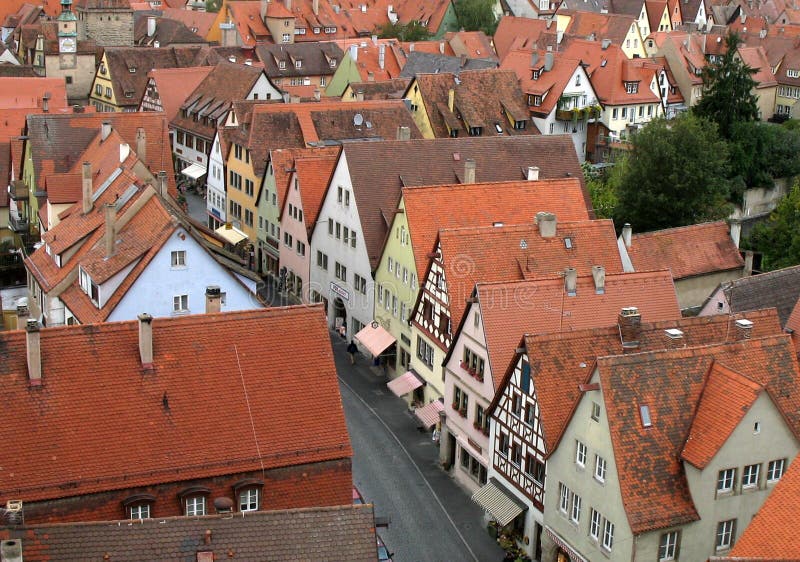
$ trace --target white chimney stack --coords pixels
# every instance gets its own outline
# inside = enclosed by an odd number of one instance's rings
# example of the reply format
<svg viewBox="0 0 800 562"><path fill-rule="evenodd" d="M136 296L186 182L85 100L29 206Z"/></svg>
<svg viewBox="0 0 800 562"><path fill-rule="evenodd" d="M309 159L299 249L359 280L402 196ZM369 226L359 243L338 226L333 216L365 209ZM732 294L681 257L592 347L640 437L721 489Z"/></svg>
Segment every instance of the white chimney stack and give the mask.
<svg viewBox="0 0 800 562"><path fill-rule="evenodd" d="M357 62L358 58L358 44L354 44L350 46L350 56L353 62Z"/></svg>
<svg viewBox="0 0 800 562"><path fill-rule="evenodd" d="M539 212L536 216L536 221L538 225L540 234L542 238L551 238L556 236L557 225L556 216L555 214L547 212Z"/></svg>
<svg viewBox="0 0 800 562"><path fill-rule="evenodd" d="M465 162L463 184L474 184L476 181L476 163L474 159L468 158Z"/></svg>
<svg viewBox="0 0 800 562"><path fill-rule="evenodd" d="M144 127L138 127L136 137L136 152L137 156L143 163L146 162L146 133Z"/></svg>
<svg viewBox="0 0 800 562"><path fill-rule="evenodd" d="M119 145L120 163L123 164L130 154L130 146L126 143L122 143Z"/></svg>
<svg viewBox="0 0 800 562"><path fill-rule="evenodd" d="M631 248L632 238L632 228L630 223L625 223L622 230L622 238L626 248L629 249Z"/></svg>
<svg viewBox="0 0 800 562"><path fill-rule="evenodd" d="M103 141L107 139L111 132L111 123L107 121L106 121L102 123L101 128L101 141Z"/></svg>
<svg viewBox="0 0 800 562"><path fill-rule="evenodd" d="M594 282L596 294L604 294L605 284L605 270L603 266L596 265L592 267L592 274Z"/></svg>
<svg viewBox="0 0 800 562"><path fill-rule="evenodd" d="M147 36L152 38L155 34L156 30L156 16L148 16L147 21Z"/></svg>
<svg viewBox="0 0 800 562"><path fill-rule="evenodd" d="M153 366L153 352L152 329L152 323L153 317L146 313L138 315L139 349L141 362L143 367L148 368Z"/></svg>
<svg viewBox="0 0 800 562"><path fill-rule="evenodd" d="M538 167L534 166L529 166L527 170L527 180L530 181L538 181L540 169Z"/></svg>
<svg viewBox="0 0 800 562"><path fill-rule="evenodd" d="M82 194L83 214L87 214L92 211L93 205L92 198L93 192L92 171L91 162L84 162L82 166Z"/></svg>
<svg viewBox="0 0 800 562"><path fill-rule="evenodd" d="M42 372L40 342L40 329L38 321L34 319L28 319L25 326L26 332L27 365L28 369L29 383L32 386L40 386L42 382Z"/></svg>
<svg viewBox="0 0 800 562"><path fill-rule="evenodd" d="M569 267L565 269L565 289L568 296L575 296L577 293L577 271L574 267Z"/></svg>

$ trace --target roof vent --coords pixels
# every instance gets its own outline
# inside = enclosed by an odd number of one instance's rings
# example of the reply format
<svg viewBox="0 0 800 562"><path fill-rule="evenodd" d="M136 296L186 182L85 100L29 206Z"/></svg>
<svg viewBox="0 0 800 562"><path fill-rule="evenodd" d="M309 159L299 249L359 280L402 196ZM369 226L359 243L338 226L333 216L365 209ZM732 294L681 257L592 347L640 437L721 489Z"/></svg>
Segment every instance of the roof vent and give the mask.
<svg viewBox="0 0 800 562"><path fill-rule="evenodd" d="M526 241L525 239L521 239L519 245L520 248L523 249L527 249L528 246Z"/></svg>
<svg viewBox="0 0 800 562"><path fill-rule="evenodd" d="M611 44L612 43L610 39L603 39L601 43L601 49L606 51Z"/></svg>
<svg viewBox="0 0 800 562"><path fill-rule="evenodd" d="M742 318L735 321L736 328L738 333L739 339L749 339L751 336L754 323L747 319Z"/></svg>
<svg viewBox="0 0 800 562"><path fill-rule="evenodd" d="M672 340L682 339L685 333L679 329L675 328L665 329L665 333L668 338Z"/></svg>
<svg viewBox="0 0 800 562"><path fill-rule="evenodd" d="M493 222L492 225L494 227L500 227L504 226L504 223L502 222Z"/></svg>

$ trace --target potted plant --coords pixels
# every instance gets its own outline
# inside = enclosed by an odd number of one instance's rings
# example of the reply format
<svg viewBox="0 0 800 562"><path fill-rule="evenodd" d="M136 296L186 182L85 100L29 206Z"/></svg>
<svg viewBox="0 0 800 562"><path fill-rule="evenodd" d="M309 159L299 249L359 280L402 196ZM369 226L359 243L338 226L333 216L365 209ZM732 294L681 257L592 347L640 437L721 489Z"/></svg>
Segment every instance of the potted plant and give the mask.
<svg viewBox="0 0 800 562"><path fill-rule="evenodd" d="M467 415L467 408L465 407L461 407L463 408L459 409L459 413L461 417L466 417Z"/></svg>
<svg viewBox="0 0 800 562"><path fill-rule="evenodd" d="M484 376L483 372L478 371L475 376L476 378L479 382L483 382L484 378Z"/></svg>
<svg viewBox="0 0 800 562"><path fill-rule="evenodd" d="M469 367L467 362L463 360L460 362L460 366L463 370L468 371Z"/></svg>
<svg viewBox="0 0 800 562"><path fill-rule="evenodd" d="M455 410L459 410L459 407L460 405L458 401L453 401L453 403L451 405L452 409Z"/></svg>

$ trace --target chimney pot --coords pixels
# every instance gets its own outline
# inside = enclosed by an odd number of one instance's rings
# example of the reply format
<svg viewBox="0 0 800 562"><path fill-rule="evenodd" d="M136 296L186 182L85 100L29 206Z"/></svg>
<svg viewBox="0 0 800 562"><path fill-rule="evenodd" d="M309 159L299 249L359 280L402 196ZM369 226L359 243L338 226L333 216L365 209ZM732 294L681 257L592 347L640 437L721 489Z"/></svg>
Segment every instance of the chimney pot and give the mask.
<svg viewBox="0 0 800 562"><path fill-rule="evenodd" d="M605 271L604 267L599 265L592 266L592 273L595 289L596 294L604 294L605 290Z"/></svg>
<svg viewBox="0 0 800 562"><path fill-rule="evenodd" d="M356 92L356 100L359 101L364 101L364 94L363 90L360 90Z"/></svg>
<svg viewBox="0 0 800 562"><path fill-rule="evenodd" d="M124 163L130 154L130 146L126 143L121 143L119 146L120 160L120 164Z"/></svg>
<svg viewBox="0 0 800 562"><path fill-rule="evenodd" d="M469 158L465 161L464 178L463 184L472 184L476 182L476 164L475 159Z"/></svg>
<svg viewBox="0 0 800 562"><path fill-rule="evenodd" d="M632 228L630 223L625 223L622 230L622 238L625 245L626 249L630 249L632 242Z"/></svg>
<svg viewBox="0 0 800 562"><path fill-rule="evenodd" d="M641 324L641 316L637 307L623 307L618 317L618 324L622 341L622 345L624 349L634 349L639 347L639 339Z"/></svg>
<svg viewBox="0 0 800 562"><path fill-rule="evenodd" d="M534 166L529 166L527 170L527 180L530 181L538 181L540 169L538 167Z"/></svg>
<svg viewBox="0 0 800 562"><path fill-rule="evenodd" d="M142 367L149 369L153 367L153 352L152 329L152 316L146 313L138 315L139 341L139 348Z"/></svg>
<svg viewBox="0 0 800 562"><path fill-rule="evenodd" d="M93 191L92 167L90 162L84 162L82 166L82 194L83 214L88 214L93 208L93 203L92 199Z"/></svg>
<svg viewBox="0 0 800 562"><path fill-rule="evenodd" d="M541 238L552 238L556 236L557 228L557 222L555 214L547 212L539 212L536 216L536 220L539 230Z"/></svg>
<svg viewBox="0 0 800 562"><path fill-rule="evenodd" d="M665 334L668 340L668 348L676 348L681 346L683 339L684 333L679 329L675 328L665 329Z"/></svg>
<svg viewBox="0 0 800 562"><path fill-rule="evenodd" d="M41 385L42 374L41 363L40 338L40 327L38 321L34 319L28 319L25 326L26 332L26 340L27 362L29 381L31 385L36 386Z"/></svg>
<svg viewBox="0 0 800 562"><path fill-rule="evenodd" d="M569 267L565 269L565 289L568 296L575 296L577 293L577 271L574 267Z"/></svg>
<svg viewBox="0 0 800 562"><path fill-rule="evenodd" d="M208 286L205 294L206 298L206 302L205 313L217 313L221 311L221 290L219 286Z"/></svg>

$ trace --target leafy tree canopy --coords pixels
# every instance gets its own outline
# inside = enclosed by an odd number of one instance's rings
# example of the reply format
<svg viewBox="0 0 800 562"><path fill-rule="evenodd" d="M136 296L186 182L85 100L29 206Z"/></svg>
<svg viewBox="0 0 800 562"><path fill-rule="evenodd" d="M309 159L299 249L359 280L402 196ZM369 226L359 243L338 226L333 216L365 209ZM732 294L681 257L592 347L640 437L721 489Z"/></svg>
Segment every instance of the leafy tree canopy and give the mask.
<svg viewBox="0 0 800 562"><path fill-rule="evenodd" d="M639 232L686 225L726 217L730 210L728 203L729 189L727 163L728 147L719 136L713 123L688 113L669 121L662 119L654 120L632 137L632 148L626 158L616 164L619 182L615 189L618 200L614 213L615 220L619 225L628 222Z"/></svg>
<svg viewBox="0 0 800 562"><path fill-rule="evenodd" d="M726 51L718 61L705 67L703 71L704 94L693 109L696 115L707 118L717 124L720 135L726 139L732 138L734 125L738 123L758 120L757 100L752 91L756 84L752 77L756 71L748 66L736 56L741 40L735 32L730 32L726 37Z"/></svg>
<svg viewBox="0 0 800 562"><path fill-rule="evenodd" d="M800 264L800 183L795 183L792 189L771 214L767 221L756 225L753 230L747 244L750 248L763 253L762 268L766 270L778 269Z"/></svg>
<svg viewBox="0 0 800 562"><path fill-rule="evenodd" d="M396 38L401 41L406 42L424 41L430 39L432 35L425 26L418 21L414 20L406 24L399 22L394 23L388 22L379 29L378 34L380 38Z"/></svg>
<svg viewBox="0 0 800 562"><path fill-rule="evenodd" d="M207 12L218 12L221 6L222 0L205 0L205 8Z"/></svg>
<svg viewBox="0 0 800 562"><path fill-rule="evenodd" d="M456 13L459 23L465 31L482 31L490 37L494 35L498 22L493 9L495 3L491 0L456 0L455 5Z"/></svg>

